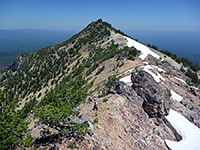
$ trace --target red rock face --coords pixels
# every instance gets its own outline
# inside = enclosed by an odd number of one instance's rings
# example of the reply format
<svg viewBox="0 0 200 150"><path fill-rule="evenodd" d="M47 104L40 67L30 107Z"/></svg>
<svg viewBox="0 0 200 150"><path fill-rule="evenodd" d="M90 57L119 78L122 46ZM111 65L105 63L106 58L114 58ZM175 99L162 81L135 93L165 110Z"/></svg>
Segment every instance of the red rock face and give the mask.
<svg viewBox="0 0 200 150"><path fill-rule="evenodd" d="M117 95L109 95L109 100L106 102L100 103L98 111L88 111L88 105L82 106L82 108L87 107L86 111L88 112L88 117L93 121L95 117L99 119L98 123L95 123L96 129L92 136L87 135L85 140L78 142L74 142L75 146L79 149L87 149L91 150L96 149L115 149L119 150L124 149L134 149L138 150L143 149L167 149L163 140L162 137L166 137L173 140L176 139L172 135L173 135L168 128L164 124L162 128L166 129L167 132L160 130L160 127L155 125L152 119L149 119L148 115L143 111L142 104L143 100L138 96L133 94L131 99L124 96ZM69 145L69 140L68 142L63 145ZM92 103L90 108L92 109ZM101 101L101 99L98 100Z"/></svg>

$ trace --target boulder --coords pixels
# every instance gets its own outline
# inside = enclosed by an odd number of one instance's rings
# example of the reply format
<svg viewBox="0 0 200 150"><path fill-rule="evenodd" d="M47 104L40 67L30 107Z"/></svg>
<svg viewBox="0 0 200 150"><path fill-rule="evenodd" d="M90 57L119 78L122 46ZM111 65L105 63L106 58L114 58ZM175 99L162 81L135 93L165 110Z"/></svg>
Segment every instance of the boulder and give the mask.
<svg viewBox="0 0 200 150"><path fill-rule="evenodd" d="M150 74L142 70L141 71L140 70L136 76L135 73L132 73L131 79L133 83L132 87L139 96L141 96L144 101L143 102L143 108L148 115L150 116L148 117L162 118L169 113L170 105L171 104L167 89L161 84L156 82Z"/></svg>
<svg viewBox="0 0 200 150"><path fill-rule="evenodd" d="M91 121L86 122L88 123L88 132L87 132L91 137L93 135L96 129L96 128Z"/></svg>
<svg viewBox="0 0 200 150"><path fill-rule="evenodd" d="M126 92L125 88L126 84L123 82L120 81L115 85L114 90L115 90L117 94L122 94L123 96Z"/></svg>

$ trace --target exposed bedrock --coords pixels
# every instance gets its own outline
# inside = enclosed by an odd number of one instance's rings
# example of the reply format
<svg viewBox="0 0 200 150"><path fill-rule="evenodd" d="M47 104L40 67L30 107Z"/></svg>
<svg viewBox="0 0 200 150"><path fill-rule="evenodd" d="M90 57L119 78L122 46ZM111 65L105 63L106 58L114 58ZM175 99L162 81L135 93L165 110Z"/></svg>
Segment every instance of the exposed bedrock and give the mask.
<svg viewBox="0 0 200 150"><path fill-rule="evenodd" d="M171 105L169 94L165 86L160 83L157 83L150 74L142 70L140 71L139 71L137 75L133 72L131 76L131 79L133 83L132 87L138 95L142 97L143 100L144 98L143 104L143 108L145 111L149 116L149 117L162 118L167 115L168 115L170 107L170 103Z"/></svg>

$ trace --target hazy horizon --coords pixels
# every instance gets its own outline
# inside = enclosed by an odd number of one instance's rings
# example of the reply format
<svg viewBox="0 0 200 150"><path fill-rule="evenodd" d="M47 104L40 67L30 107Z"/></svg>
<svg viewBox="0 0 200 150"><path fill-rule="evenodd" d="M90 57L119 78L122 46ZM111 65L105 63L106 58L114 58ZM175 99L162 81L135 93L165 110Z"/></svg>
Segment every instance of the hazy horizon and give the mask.
<svg viewBox="0 0 200 150"><path fill-rule="evenodd" d="M72 36L80 31L61 30L57 30L29 29L5 30L1 30L1 35L0 52L1 60L0 64L8 63L13 60L17 56L26 52L33 52L38 50L47 46L54 45L61 43L68 39ZM197 41L200 41L200 35L198 32L180 31L164 31L158 30L160 31L150 30L121 30L130 36L137 39L141 42L147 45L149 43L158 46L159 49L172 51L170 52L175 53L180 57L185 57L190 60L196 63L200 63L200 43Z"/></svg>
<svg viewBox="0 0 200 150"><path fill-rule="evenodd" d="M1 20L0 29L41 29L64 30L79 30L85 27L89 22L94 21L100 18L112 24L113 26L122 30L164 30L171 31L169 30L178 31L200 31L200 1L196 0L167 0L163 1L151 0L105 0L62 0L26 0L28 1L20 0L1 0Z"/></svg>

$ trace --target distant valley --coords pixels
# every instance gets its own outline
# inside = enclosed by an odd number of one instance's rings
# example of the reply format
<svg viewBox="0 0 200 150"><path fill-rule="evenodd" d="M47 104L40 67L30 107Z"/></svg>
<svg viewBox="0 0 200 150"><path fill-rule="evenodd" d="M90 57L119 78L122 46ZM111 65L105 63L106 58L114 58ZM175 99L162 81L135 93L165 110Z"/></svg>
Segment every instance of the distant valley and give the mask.
<svg viewBox="0 0 200 150"><path fill-rule="evenodd" d="M0 55L0 68L6 65L16 58L17 56L26 52L32 52L40 49L50 45L55 45L59 43L64 41L69 38L74 34L79 31L56 30L24 29L19 30L1 30ZM132 37L136 38L140 41L144 42L146 45L150 43L159 47L159 49L168 50L176 54L180 57L184 57L196 63L200 63L200 34L197 32L189 32L185 31L185 32L161 31L139 30L127 30L124 32Z"/></svg>
<svg viewBox="0 0 200 150"><path fill-rule="evenodd" d="M78 32L77 31L73 31L51 30L33 29L29 29L9 30L4 30L0 30L1 35L0 40L0 67L5 65L9 63L17 57L17 56L26 52L31 52L36 51L42 48L46 47L50 45L55 45L59 43L64 41L69 38L74 34Z"/></svg>

